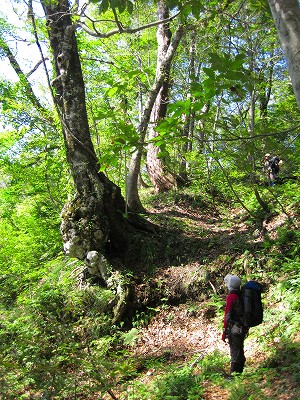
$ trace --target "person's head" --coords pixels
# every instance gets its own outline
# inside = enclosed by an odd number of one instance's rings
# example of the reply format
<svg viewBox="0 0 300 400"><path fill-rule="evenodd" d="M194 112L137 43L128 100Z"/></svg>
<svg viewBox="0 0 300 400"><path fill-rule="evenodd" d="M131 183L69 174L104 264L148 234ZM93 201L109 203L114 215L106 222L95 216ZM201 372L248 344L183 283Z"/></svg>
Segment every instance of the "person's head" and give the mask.
<svg viewBox="0 0 300 400"><path fill-rule="evenodd" d="M241 281L241 279L236 275L229 274L225 276L224 281L225 284L229 290L230 291L236 289L240 289Z"/></svg>
<svg viewBox="0 0 300 400"><path fill-rule="evenodd" d="M265 159L268 160L270 157L270 153L266 153L265 155Z"/></svg>

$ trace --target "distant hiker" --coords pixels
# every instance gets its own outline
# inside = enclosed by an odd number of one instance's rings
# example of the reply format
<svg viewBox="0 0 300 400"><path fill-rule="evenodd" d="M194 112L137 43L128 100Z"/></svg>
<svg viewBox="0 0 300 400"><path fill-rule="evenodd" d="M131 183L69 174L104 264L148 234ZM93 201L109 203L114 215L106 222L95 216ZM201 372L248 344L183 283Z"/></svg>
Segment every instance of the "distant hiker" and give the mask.
<svg viewBox="0 0 300 400"><path fill-rule="evenodd" d="M265 171L268 171L269 167L269 162L271 157L270 153L266 153L263 160L263 166Z"/></svg>
<svg viewBox="0 0 300 400"><path fill-rule="evenodd" d="M278 156L275 156L271 158L271 154L267 153L264 158L264 169L266 172L268 176L269 185L274 187L275 182L277 179L279 172L279 167L282 162L282 160L280 160Z"/></svg>
<svg viewBox="0 0 300 400"><path fill-rule="evenodd" d="M241 298L241 292L240 288L241 282L240 278L236 275L228 274L224 279L225 284L229 290L229 293L226 298L226 305L225 309L223 330L222 339L225 343L228 338L230 349L231 362L230 367L230 372L231 374L235 372L242 373L246 359L244 355L244 341L249 329L242 324L243 312L243 306Z"/></svg>

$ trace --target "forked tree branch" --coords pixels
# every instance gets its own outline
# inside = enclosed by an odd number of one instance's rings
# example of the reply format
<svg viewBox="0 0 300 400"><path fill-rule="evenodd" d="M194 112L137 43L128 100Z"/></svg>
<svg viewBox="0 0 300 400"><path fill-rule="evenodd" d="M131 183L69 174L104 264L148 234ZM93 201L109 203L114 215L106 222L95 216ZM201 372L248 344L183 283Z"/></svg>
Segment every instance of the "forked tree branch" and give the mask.
<svg viewBox="0 0 300 400"><path fill-rule="evenodd" d="M131 34L150 28L161 24L170 22L178 16L180 12L176 13L175 15L168 18L152 22L148 24L135 28L127 28L123 27L117 17L115 10L113 9L114 14L115 18L115 22L117 26L117 28L105 33L99 32L96 28L96 21L93 21L88 17L83 14L83 16L87 17L92 23L93 29L89 28L84 22L77 22L77 26L79 26L86 32L90 35L95 37L102 38L107 38L117 34L129 33Z"/></svg>

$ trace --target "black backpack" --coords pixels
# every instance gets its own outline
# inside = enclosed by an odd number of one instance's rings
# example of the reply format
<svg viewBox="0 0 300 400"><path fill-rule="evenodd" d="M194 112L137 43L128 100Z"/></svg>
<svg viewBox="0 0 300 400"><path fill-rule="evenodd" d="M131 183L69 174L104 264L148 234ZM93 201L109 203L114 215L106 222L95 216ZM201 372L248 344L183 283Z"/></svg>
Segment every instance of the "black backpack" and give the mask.
<svg viewBox="0 0 300 400"><path fill-rule="evenodd" d="M242 286L241 290L242 294L243 310L242 322L245 327L253 327L258 325L262 323L263 319L263 307L261 299L262 288L261 284L255 281L249 281L244 285Z"/></svg>
<svg viewBox="0 0 300 400"><path fill-rule="evenodd" d="M275 156L271 159L269 164L271 169L276 173L280 172L279 171L279 163L280 159L276 156Z"/></svg>

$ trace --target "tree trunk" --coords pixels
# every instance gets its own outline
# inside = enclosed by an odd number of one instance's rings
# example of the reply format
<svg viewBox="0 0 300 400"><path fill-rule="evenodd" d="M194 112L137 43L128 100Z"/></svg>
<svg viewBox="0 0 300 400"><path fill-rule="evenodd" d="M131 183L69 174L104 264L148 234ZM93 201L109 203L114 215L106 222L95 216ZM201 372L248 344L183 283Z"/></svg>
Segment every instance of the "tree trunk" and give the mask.
<svg viewBox="0 0 300 400"><path fill-rule="evenodd" d="M122 272L127 261L134 272L134 263L130 262L130 258L137 250L137 241L140 247L140 238L142 234L145 241L145 231L156 232L151 224L137 216L125 216L125 202L118 187L108 180L104 174L99 172L99 166L91 139L88 122L85 99L85 89L75 34L75 27L72 23L68 6L68 0L59 0L52 2L41 0L47 20L49 38L54 60L54 64L57 75L53 82L56 92L56 100L63 131L67 157L73 178L76 192L73 200L67 203L62 211L61 231L64 245L64 250L67 255L84 261L90 273L97 277L116 293L116 299L112 307L113 316L112 323L118 323L126 311L127 301L130 291Z"/></svg>
<svg viewBox="0 0 300 400"><path fill-rule="evenodd" d="M300 9L298 0L268 0L279 38L281 42L287 63L290 77L298 106L300 109Z"/></svg>
<svg viewBox="0 0 300 400"><path fill-rule="evenodd" d="M161 61L160 69L157 72L155 81L149 93L149 96L142 115L138 130L140 137L140 141L135 152L132 157L130 164L127 181L127 200L130 210L136 212L142 212L144 209L140 201L138 191L138 180L140 169L142 154L147 130L153 107L159 94L168 73L171 64L179 44L184 32L183 26L181 24L177 29L164 57Z"/></svg>
<svg viewBox="0 0 300 400"><path fill-rule="evenodd" d="M158 158L158 154L161 152L160 147L151 143L148 145L147 158L147 168L150 179L154 187L155 191L164 191L170 189L176 185L176 180L174 176L166 170L162 159ZM168 102L169 98L170 70L171 64L169 64L169 68L165 72L165 77L153 108L151 118L152 125L149 132L149 139L155 138L157 134L155 130L155 123L166 116ZM157 76L160 72L162 63L167 53L171 39L171 33L169 23L159 25L157 32L158 49L157 60ZM165 19L169 17L169 10L164 0L160 0L158 4L158 19Z"/></svg>
<svg viewBox="0 0 300 400"><path fill-rule="evenodd" d="M143 144L141 144L133 154L131 158L128 174L127 181L127 203L130 210L134 212L139 213L145 212L145 209L141 203L138 191L138 185L143 148Z"/></svg>
<svg viewBox="0 0 300 400"><path fill-rule="evenodd" d="M56 91L56 99L60 115L66 149L67 159L73 177L76 193L74 199L66 204L62 212L62 220L61 229L64 245L64 249L67 255L84 260L93 274L107 280L109 276L108 269L110 262L116 255L120 258L125 257L128 248L130 234L133 230L128 220L124 218L125 202L118 187L108 180L104 174L99 172L99 166L91 139L87 115L85 99L85 89L75 34L75 27L72 23L67 0L59 0L55 2L42 1L41 1L47 20L50 43L53 54L55 68L57 77L52 81Z"/></svg>
<svg viewBox="0 0 300 400"><path fill-rule="evenodd" d="M182 136L187 138L190 141L185 141L181 147L182 155L179 165L179 175L183 182L186 183L188 179L187 172L187 162L184 155L189 151L191 151L191 139L193 135L194 131L195 121L195 112L190 108L189 112L186 116L186 120L183 129ZM196 76L195 65L196 38L196 31L193 31L191 35L191 40L189 52L189 64L188 77L189 91L187 97L192 100L191 90L191 85L195 80Z"/></svg>
<svg viewBox="0 0 300 400"><path fill-rule="evenodd" d="M129 166L128 174L126 182L126 186L127 198L126 197L127 204L130 210L137 213L146 212L141 202L139 195L138 189L138 185L140 178L140 173L142 156L143 152L146 129L145 127L143 134L142 132L140 136L141 141L136 150L132 155ZM143 101L142 87L140 84L139 91L138 103L139 115L139 126L141 126L143 119L144 112ZM142 71L142 63L139 58L139 67Z"/></svg>

